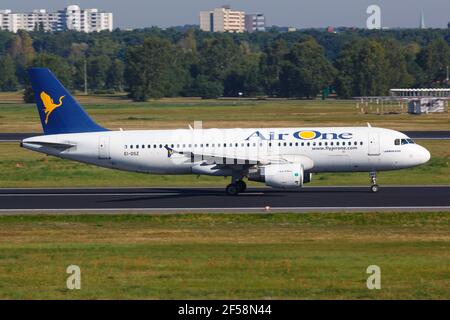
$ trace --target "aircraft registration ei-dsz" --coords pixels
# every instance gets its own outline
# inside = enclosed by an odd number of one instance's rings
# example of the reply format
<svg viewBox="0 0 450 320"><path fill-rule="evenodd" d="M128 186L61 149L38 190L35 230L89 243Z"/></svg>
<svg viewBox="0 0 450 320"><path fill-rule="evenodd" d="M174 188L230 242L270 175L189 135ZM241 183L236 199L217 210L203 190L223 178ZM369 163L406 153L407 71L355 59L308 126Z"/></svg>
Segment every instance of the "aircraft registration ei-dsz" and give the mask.
<svg viewBox="0 0 450 320"><path fill-rule="evenodd" d="M278 128L220 129L199 129L195 128L168 130L110 131L96 124L49 70L45 68L31 68L29 73L43 129L44 135L23 139L21 146L31 150L62 158L114 169L144 173L165 174L190 174L231 177L231 182L226 189L227 194L236 195L245 191L246 185L243 179L247 177L251 181L263 182L273 188L299 190L306 183L311 181L312 173L327 172L370 172L371 192L377 192L379 188L376 182L376 171L393 170L417 166L426 163L430 158L430 153L403 133L388 129L369 127Z"/></svg>

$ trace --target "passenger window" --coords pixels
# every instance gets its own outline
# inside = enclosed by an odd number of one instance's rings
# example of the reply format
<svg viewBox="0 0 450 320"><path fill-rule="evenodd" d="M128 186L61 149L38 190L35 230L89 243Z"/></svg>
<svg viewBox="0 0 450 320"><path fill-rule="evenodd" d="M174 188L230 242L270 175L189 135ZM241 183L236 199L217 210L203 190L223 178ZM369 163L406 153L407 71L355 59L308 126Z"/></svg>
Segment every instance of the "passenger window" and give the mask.
<svg viewBox="0 0 450 320"><path fill-rule="evenodd" d="M153 148L157 148L157 147L156 143L154 146L153 144Z"/></svg>
<svg viewBox="0 0 450 320"><path fill-rule="evenodd" d="M339 142L336 142L336 146L339 146Z"/></svg>
<svg viewBox="0 0 450 320"><path fill-rule="evenodd" d="M133 145L130 145L130 149L133 149Z"/></svg>
<svg viewBox="0 0 450 320"><path fill-rule="evenodd" d="M360 143L361 147L363 144L362 140Z"/></svg>
<svg viewBox="0 0 450 320"><path fill-rule="evenodd" d="M139 145L136 145L136 149L139 149Z"/></svg>
<svg viewBox="0 0 450 320"><path fill-rule="evenodd" d="M304 142L302 142L301 144L302 148L304 146Z"/></svg>
<svg viewBox="0 0 450 320"><path fill-rule="evenodd" d="M124 148L127 149L127 145L125 145Z"/></svg>
<svg viewBox="0 0 450 320"><path fill-rule="evenodd" d="M150 149L151 147L151 145L146 145L148 146L146 147Z"/></svg>
<svg viewBox="0 0 450 320"><path fill-rule="evenodd" d="M310 142L307 142L307 146L310 146Z"/></svg>
<svg viewBox="0 0 450 320"><path fill-rule="evenodd" d="M322 146L322 142L319 142L318 145L321 146Z"/></svg>
<svg viewBox="0 0 450 320"><path fill-rule="evenodd" d="M164 147L160 144L159 147L160 148Z"/></svg>
<svg viewBox="0 0 450 320"><path fill-rule="evenodd" d="M356 140L354 143L355 147L357 144Z"/></svg>
<svg viewBox="0 0 450 320"><path fill-rule="evenodd" d="M330 145L333 146L334 144L334 142L330 142Z"/></svg>

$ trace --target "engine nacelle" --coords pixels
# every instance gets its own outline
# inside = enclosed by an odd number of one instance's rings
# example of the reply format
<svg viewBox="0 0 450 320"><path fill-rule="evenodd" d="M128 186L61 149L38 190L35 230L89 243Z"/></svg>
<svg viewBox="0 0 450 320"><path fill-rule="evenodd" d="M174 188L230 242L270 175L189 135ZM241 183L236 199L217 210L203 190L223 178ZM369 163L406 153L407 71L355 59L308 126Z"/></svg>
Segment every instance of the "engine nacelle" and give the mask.
<svg viewBox="0 0 450 320"><path fill-rule="evenodd" d="M306 183L310 183L312 180L312 173L304 173L303 181L304 185Z"/></svg>
<svg viewBox="0 0 450 320"><path fill-rule="evenodd" d="M266 185L274 188L283 189L297 189L302 187L304 182L304 170L302 165L298 163L291 164L277 164L269 165L262 167L259 172L252 174L248 176L249 180L265 182Z"/></svg>

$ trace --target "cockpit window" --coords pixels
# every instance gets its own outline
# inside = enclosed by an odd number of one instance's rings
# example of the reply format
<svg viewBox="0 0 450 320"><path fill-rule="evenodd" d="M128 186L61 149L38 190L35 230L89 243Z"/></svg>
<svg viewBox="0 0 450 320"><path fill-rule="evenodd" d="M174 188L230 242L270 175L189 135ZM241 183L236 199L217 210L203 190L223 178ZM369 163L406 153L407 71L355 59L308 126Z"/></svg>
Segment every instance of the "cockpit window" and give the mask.
<svg viewBox="0 0 450 320"><path fill-rule="evenodd" d="M409 139L395 139L394 144L397 145L416 144L415 143L412 139L407 138Z"/></svg>

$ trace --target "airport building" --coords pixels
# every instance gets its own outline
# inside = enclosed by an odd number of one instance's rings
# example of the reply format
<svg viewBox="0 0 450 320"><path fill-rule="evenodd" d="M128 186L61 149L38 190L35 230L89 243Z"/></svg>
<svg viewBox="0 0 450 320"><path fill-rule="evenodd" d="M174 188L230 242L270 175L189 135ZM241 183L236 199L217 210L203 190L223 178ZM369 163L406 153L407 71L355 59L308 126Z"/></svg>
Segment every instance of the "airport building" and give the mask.
<svg viewBox="0 0 450 320"><path fill-rule="evenodd" d="M70 5L64 9L56 12L48 12L44 9L40 9L34 10L30 13L14 13L10 10L0 10L0 29L16 33L19 30L32 31L38 29L51 32L72 30L82 32L97 32L105 30L113 31L113 13L101 12L97 9L82 9L76 5Z"/></svg>
<svg viewBox="0 0 450 320"><path fill-rule="evenodd" d="M260 13L256 14L248 14L246 15L244 11L237 11L233 10L228 6L223 6L223 7L215 9L211 11L204 11L200 12L200 29L204 31L213 32L224 32L241 33L246 31L250 32L259 31L265 31L265 19L264 15Z"/></svg>
<svg viewBox="0 0 450 320"><path fill-rule="evenodd" d="M444 88L419 88L415 89L390 89L390 97L393 99L399 99L404 100L408 102L408 112L412 114L432 113L439 112L446 112L448 101L450 98L450 89Z"/></svg>

